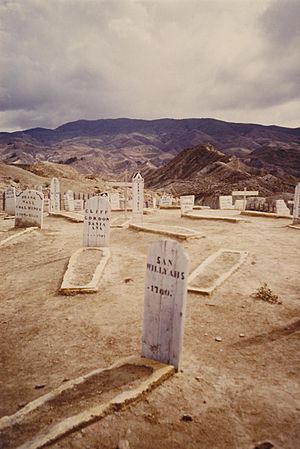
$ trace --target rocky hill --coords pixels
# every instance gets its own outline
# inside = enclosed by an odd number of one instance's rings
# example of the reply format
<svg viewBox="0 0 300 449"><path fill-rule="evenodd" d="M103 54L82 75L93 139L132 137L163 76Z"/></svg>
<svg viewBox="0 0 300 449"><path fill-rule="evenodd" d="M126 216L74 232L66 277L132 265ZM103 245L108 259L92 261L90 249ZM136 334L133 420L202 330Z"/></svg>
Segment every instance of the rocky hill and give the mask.
<svg viewBox="0 0 300 449"><path fill-rule="evenodd" d="M293 129L275 126L265 126L253 124L231 123L213 119L187 119L179 120L171 119L149 120L117 119L93 120L95 121L81 120L65 124L53 130L41 128L31 129L12 133L0 132L0 161L6 162L10 164L32 164L38 161L46 161L70 165L83 173L97 173L115 175L127 169L131 170L163 166L183 149L193 147L197 145L210 143L227 155L235 155L241 158L248 159L248 165L261 168L265 166L270 169L274 160L282 159L282 152L288 152L288 157L283 159L283 165L287 159L290 167L290 173L300 177L300 167L294 166L294 157L299 157L300 145L300 128Z"/></svg>
<svg viewBox="0 0 300 449"><path fill-rule="evenodd" d="M175 195L190 194L195 194L198 203L208 204L213 207L217 206L218 195L229 194L234 190L241 190L245 187L249 190L258 190L261 196L272 197L286 195L290 198L294 191L295 186L299 178L288 172L291 165L291 171L296 171L296 161L299 165L299 153L296 153L294 164L289 164L286 171L282 166L281 159L272 159L271 169L269 173L264 167L260 167L259 157L267 158L267 150L255 158L247 157L244 160L218 151L211 145L198 145L198 146L184 150L165 166L145 173L146 185L153 189L158 188L163 189Z"/></svg>

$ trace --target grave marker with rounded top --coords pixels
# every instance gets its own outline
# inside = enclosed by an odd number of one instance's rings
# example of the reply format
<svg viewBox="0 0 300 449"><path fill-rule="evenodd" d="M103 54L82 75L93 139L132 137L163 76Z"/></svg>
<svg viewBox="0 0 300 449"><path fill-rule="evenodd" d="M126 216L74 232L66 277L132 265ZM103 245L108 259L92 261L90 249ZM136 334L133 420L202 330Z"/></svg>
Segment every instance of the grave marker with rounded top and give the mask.
<svg viewBox="0 0 300 449"><path fill-rule="evenodd" d="M40 192L33 190L26 190L16 195L15 228L30 227L37 227L41 228L43 220L43 211L44 195Z"/></svg>
<svg viewBox="0 0 300 449"><path fill-rule="evenodd" d="M83 232L83 246L90 247L105 247L109 246L110 223L111 217L111 207L108 200L106 198L99 196L94 196L86 201L84 221Z"/></svg>
<svg viewBox="0 0 300 449"><path fill-rule="evenodd" d="M50 185L50 212L56 212L60 210L60 183L58 179L54 177L55 178L52 178Z"/></svg>
<svg viewBox="0 0 300 449"><path fill-rule="evenodd" d="M228 209L233 209L232 198L232 196L230 195L221 195L223 196L219 196L219 209L225 210Z"/></svg>
<svg viewBox="0 0 300 449"><path fill-rule="evenodd" d="M5 191L5 212L9 215L15 215L16 201L16 194L15 187L8 187Z"/></svg>
<svg viewBox="0 0 300 449"><path fill-rule="evenodd" d="M116 210L120 209L120 196L118 192L114 192L109 194L109 198L112 210Z"/></svg>
<svg viewBox="0 0 300 449"><path fill-rule="evenodd" d="M173 240L165 239L153 243L149 249L147 261L145 287L144 310L144 318L142 344L142 356L172 365L178 370L180 365L183 341L186 302L188 269L188 258L180 244Z"/></svg>

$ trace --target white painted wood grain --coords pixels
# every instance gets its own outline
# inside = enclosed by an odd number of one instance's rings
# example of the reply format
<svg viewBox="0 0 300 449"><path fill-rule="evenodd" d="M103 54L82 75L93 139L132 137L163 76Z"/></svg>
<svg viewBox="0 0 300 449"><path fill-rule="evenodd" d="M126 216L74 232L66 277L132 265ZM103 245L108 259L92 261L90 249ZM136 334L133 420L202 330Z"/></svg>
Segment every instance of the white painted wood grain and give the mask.
<svg viewBox="0 0 300 449"><path fill-rule="evenodd" d="M35 190L26 190L16 195L15 223L15 228L30 227L37 227L41 228L43 223L43 211L44 197L43 193L39 192Z"/></svg>
<svg viewBox="0 0 300 449"><path fill-rule="evenodd" d="M86 202L83 231L83 246L88 247L105 247L109 246L110 227L111 215L111 207L109 203L108 199L100 196L95 196L86 201Z"/></svg>

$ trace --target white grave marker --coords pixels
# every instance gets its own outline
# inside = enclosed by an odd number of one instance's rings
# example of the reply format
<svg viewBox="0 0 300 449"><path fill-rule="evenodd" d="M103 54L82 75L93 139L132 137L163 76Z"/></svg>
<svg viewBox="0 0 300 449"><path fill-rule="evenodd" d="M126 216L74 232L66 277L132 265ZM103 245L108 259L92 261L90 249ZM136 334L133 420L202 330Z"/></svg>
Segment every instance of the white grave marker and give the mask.
<svg viewBox="0 0 300 449"><path fill-rule="evenodd" d="M219 196L219 208L222 209L233 209L232 198L232 196L230 195L227 195L223 196Z"/></svg>
<svg viewBox="0 0 300 449"><path fill-rule="evenodd" d="M133 198L133 206L132 204L133 217L134 221L142 221L143 216L144 194L144 180L141 175L140 173L136 173L136 175L132 178Z"/></svg>
<svg viewBox="0 0 300 449"><path fill-rule="evenodd" d="M9 215L15 215L16 201L16 196L15 187L10 187L5 190L5 212Z"/></svg>
<svg viewBox="0 0 300 449"><path fill-rule="evenodd" d="M238 199L236 201L235 199L234 208L236 210L240 210L240 211L244 210L244 200Z"/></svg>
<svg viewBox="0 0 300 449"><path fill-rule="evenodd" d="M290 211L288 207L286 205L285 201L281 199L282 200L276 200L276 214L285 216L289 216L290 215Z"/></svg>
<svg viewBox="0 0 300 449"><path fill-rule="evenodd" d="M74 211L74 195L72 191L70 190L68 190L64 195L64 202L65 210L70 211Z"/></svg>
<svg viewBox="0 0 300 449"><path fill-rule="evenodd" d="M114 192L116 193L110 193L109 196L111 207L112 210L115 210L120 209L120 196L118 192Z"/></svg>
<svg viewBox="0 0 300 449"><path fill-rule="evenodd" d="M44 195L40 192L33 190L26 190L16 195L15 228L24 227L32 227L36 226L40 228L42 227L43 215L43 209Z"/></svg>
<svg viewBox="0 0 300 449"><path fill-rule="evenodd" d="M107 199L100 196L95 196L86 201L83 234L83 246L88 247L105 247L109 246L110 223L111 215L111 207Z"/></svg>
<svg viewBox="0 0 300 449"><path fill-rule="evenodd" d="M172 204L173 197L171 196L163 196L160 200L160 206L171 206Z"/></svg>
<svg viewBox="0 0 300 449"><path fill-rule="evenodd" d="M76 199L78 200L74 200L74 211L78 212L83 210L84 206L83 201L82 199Z"/></svg>
<svg viewBox="0 0 300 449"><path fill-rule="evenodd" d="M60 184L58 179L54 177L55 178L52 178L50 185L50 212L55 212L60 210Z"/></svg>
<svg viewBox="0 0 300 449"><path fill-rule="evenodd" d="M246 210L247 195L248 197L253 196L258 196L259 192L257 191L247 191L246 186L243 191L234 191L232 192L232 196L243 196L243 209L241 210Z"/></svg>
<svg viewBox="0 0 300 449"><path fill-rule="evenodd" d="M176 369L179 369L182 349L184 329L187 285L188 269L188 258L180 244L173 240L159 240L151 245L148 253L145 286L144 311L144 318L142 344L142 356L148 358L160 361L160 362L174 365Z"/></svg>
<svg viewBox="0 0 300 449"><path fill-rule="evenodd" d="M300 183L298 183L295 189L294 199L293 210L293 224L300 224Z"/></svg>
<svg viewBox="0 0 300 449"><path fill-rule="evenodd" d="M180 196L180 200L181 214L183 214L193 210L194 204L195 195L186 195L184 196Z"/></svg>

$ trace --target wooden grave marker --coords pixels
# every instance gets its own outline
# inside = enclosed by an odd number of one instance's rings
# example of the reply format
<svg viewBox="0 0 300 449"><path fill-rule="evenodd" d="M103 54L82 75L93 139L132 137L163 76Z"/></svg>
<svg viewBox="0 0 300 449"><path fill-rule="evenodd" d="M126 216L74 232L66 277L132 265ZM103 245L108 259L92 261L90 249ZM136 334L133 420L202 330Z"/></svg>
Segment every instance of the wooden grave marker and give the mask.
<svg viewBox="0 0 300 449"><path fill-rule="evenodd" d="M109 245L110 226L111 216L111 207L109 203L108 199L100 196L94 196L86 201L84 221L83 232L83 246L88 247L108 247Z"/></svg>
<svg viewBox="0 0 300 449"><path fill-rule="evenodd" d="M15 216L16 200L16 194L15 187L8 187L5 191L5 212L9 215Z"/></svg>
<svg viewBox="0 0 300 449"><path fill-rule="evenodd" d="M183 196L180 196L180 202L181 214L187 213L193 210L195 197L194 195L187 195Z"/></svg>
<svg viewBox="0 0 300 449"><path fill-rule="evenodd" d="M58 179L54 177L55 178L52 178L50 185L50 213L52 212L56 212L60 210L60 183Z"/></svg>
<svg viewBox="0 0 300 449"><path fill-rule="evenodd" d="M232 198L232 196L230 195L221 195L223 196L219 196L219 208L223 210L226 209L233 209Z"/></svg>
<svg viewBox="0 0 300 449"><path fill-rule="evenodd" d="M41 228L43 221L43 211L44 195L40 192L33 190L26 190L16 195L15 227L15 228L32 227L37 227Z"/></svg>
<svg viewBox="0 0 300 449"><path fill-rule="evenodd" d="M141 175L140 173L137 173L133 176L132 181L132 191L133 189L132 195L133 193L132 205L133 221L136 222L142 222L143 218L144 196L144 180Z"/></svg>
<svg viewBox="0 0 300 449"><path fill-rule="evenodd" d="M243 198L243 203L242 210L246 210L246 206L247 198L248 197L258 196L259 192L257 191L247 191L246 186L243 191L234 191L232 192L232 196L242 196Z"/></svg>
<svg viewBox="0 0 300 449"><path fill-rule="evenodd" d="M288 216L290 215L290 210L287 206L284 200L282 199L278 199L280 200L276 200L276 213L277 215Z"/></svg>
<svg viewBox="0 0 300 449"><path fill-rule="evenodd" d="M166 239L154 242L151 246L148 253L147 262L145 286L144 309L143 338L142 336L142 356L148 358L172 365L178 370L180 365L182 351L184 328L187 289L188 267L188 258L180 244L173 240Z"/></svg>
<svg viewBox="0 0 300 449"><path fill-rule="evenodd" d="M300 224L300 183L298 183L295 189L294 199L293 210L293 225L298 224Z"/></svg>

